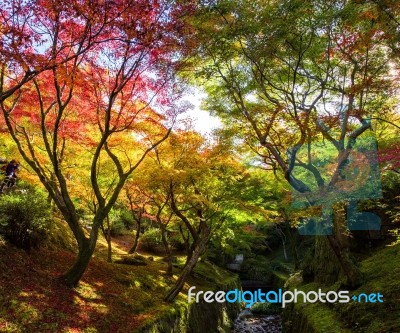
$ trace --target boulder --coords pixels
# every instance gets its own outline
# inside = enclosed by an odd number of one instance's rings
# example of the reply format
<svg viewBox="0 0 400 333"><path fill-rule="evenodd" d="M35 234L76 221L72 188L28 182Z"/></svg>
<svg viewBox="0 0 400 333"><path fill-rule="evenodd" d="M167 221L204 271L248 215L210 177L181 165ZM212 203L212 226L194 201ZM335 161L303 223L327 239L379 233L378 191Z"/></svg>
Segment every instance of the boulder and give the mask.
<svg viewBox="0 0 400 333"><path fill-rule="evenodd" d="M114 261L114 263L121 264L139 266L146 266L147 264L146 259L142 256L134 254L135 255L126 255L122 256Z"/></svg>

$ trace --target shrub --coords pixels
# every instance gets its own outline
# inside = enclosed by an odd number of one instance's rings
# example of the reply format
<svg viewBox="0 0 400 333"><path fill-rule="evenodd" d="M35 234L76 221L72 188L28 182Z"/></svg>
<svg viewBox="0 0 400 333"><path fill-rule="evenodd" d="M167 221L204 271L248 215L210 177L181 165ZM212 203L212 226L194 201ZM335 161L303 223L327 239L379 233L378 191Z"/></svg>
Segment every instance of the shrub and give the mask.
<svg viewBox="0 0 400 333"><path fill-rule="evenodd" d="M8 195L3 195L0 199L0 233L13 244L21 248L28 250L32 247L37 247L46 237L48 233L50 225L50 210L44 194L39 190L32 188L26 188L24 192L13 192Z"/></svg>
<svg viewBox="0 0 400 333"><path fill-rule="evenodd" d="M258 302L260 303L255 303L251 308L251 312L255 314L271 315L275 315L280 313L282 309L281 308L280 304L266 302L264 303Z"/></svg>
<svg viewBox="0 0 400 333"><path fill-rule="evenodd" d="M247 257L244 261L241 268L242 276L244 280L255 280L264 281L269 283L272 278L272 267L270 266L270 262L265 256L257 255L253 257Z"/></svg>
<svg viewBox="0 0 400 333"><path fill-rule="evenodd" d="M116 237L125 233L126 233L126 229L123 223L119 220L111 220L110 218L110 224L111 229L110 233L112 237ZM107 229L107 224L106 220L103 221L105 229Z"/></svg>
<svg viewBox="0 0 400 333"><path fill-rule="evenodd" d="M158 228L149 228L140 238L140 245L141 249L148 251L156 251L161 245L162 247L162 241L161 230Z"/></svg>
<svg viewBox="0 0 400 333"><path fill-rule="evenodd" d="M129 230L133 228L136 224L137 223L133 220L131 211L125 209L121 209L120 211L119 209L119 219L123 225L124 225L126 230Z"/></svg>
<svg viewBox="0 0 400 333"><path fill-rule="evenodd" d="M179 232L174 232L170 234L168 238L171 246L178 251L184 251L185 249L185 244L183 239Z"/></svg>
<svg viewBox="0 0 400 333"><path fill-rule="evenodd" d="M115 209L115 208L110 211L109 218L111 226L111 236L114 237L126 234L129 229L132 225L133 223L128 211L123 209ZM107 226L106 221L104 221L104 225ZM130 221L129 219L130 216Z"/></svg>

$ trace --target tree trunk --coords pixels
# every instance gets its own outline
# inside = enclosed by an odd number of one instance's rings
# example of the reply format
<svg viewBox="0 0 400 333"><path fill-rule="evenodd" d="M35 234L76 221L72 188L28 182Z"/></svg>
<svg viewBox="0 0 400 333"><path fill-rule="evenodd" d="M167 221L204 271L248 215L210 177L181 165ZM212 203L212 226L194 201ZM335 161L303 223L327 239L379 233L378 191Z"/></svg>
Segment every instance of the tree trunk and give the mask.
<svg viewBox="0 0 400 333"><path fill-rule="evenodd" d="M165 225L161 223L160 226L161 226L161 230L162 240L167 256L167 263L168 265L167 270L167 274L168 276L172 276L173 274L172 259L172 255L171 250L169 244L167 240L166 233L166 227Z"/></svg>
<svg viewBox="0 0 400 333"><path fill-rule="evenodd" d="M174 287L169 291L164 300L168 302L172 302L182 289L187 278L191 273L201 255L205 250L209 240L211 231L210 226L204 225L202 232L199 236L199 240L195 249L190 259L187 263L182 272L182 273L176 282Z"/></svg>
<svg viewBox="0 0 400 333"><path fill-rule="evenodd" d="M193 240L193 243L188 247L186 260L185 265L186 266L189 262L190 261L197 246L199 242L199 241L198 237L197 240Z"/></svg>
<svg viewBox="0 0 400 333"><path fill-rule="evenodd" d="M294 234L292 229L289 224L287 230L289 238L289 242L292 255L294 264L294 269L297 270L299 266L299 262L297 249L296 242L296 234ZM295 233L298 231L294 231Z"/></svg>
<svg viewBox="0 0 400 333"><path fill-rule="evenodd" d="M112 248L111 235L111 231L109 219L108 215L106 219L107 223L107 231L105 230L104 225L104 220L103 223L101 224L101 228L104 238L106 239L107 245L107 262L112 262Z"/></svg>
<svg viewBox="0 0 400 333"><path fill-rule="evenodd" d="M347 224L347 218L346 214L347 210L347 203L341 202L333 206L335 213L333 217L334 229L333 235L328 235L328 240L332 249L334 252L347 279L346 284L347 288L354 289L362 284L362 276L361 272L351 259L350 254L348 237Z"/></svg>
<svg viewBox="0 0 400 333"><path fill-rule="evenodd" d="M326 236L316 235L314 241L314 245L313 258L310 263L314 276L314 281L320 284L330 285L338 281L343 270L331 245L328 240Z"/></svg>
<svg viewBox="0 0 400 333"><path fill-rule="evenodd" d="M137 222L137 227L135 235L134 243L128 252L130 254L134 254L137 248L139 241L140 234L141 228L141 223L139 218L136 222Z"/></svg>
<svg viewBox="0 0 400 333"><path fill-rule="evenodd" d="M73 266L61 277L67 286L73 287L77 286L87 267L90 261L90 259L94 251L95 247L96 241L90 240L86 238L79 247L79 250L77 258Z"/></svg>
<svg viewBox="0 0 400 333"><path fill-rule="evenodd" d="M327 237L332 249L334 252L347 279L346 283L346 287L351 288L349 289L354 289L358 287L362 284L362 276L361 272L358 268L352 261L350 257L349 249L342 249L342 248L338 240L332 235L328 235Z"/></svg>
<svg viewBox="0 0 400 333"><path fill-rule="evenodd" d="M184 241L185 249L187 255L186 264L190 258L192 254L189 242L189 235L186 237L185 238L184 232L181 225L180 224L179 229L180 233Z"/></svg>
<svg viewBox="0 0 400 333"><path fill-rule="evenodd" d="M287 255L286 246L286 236L285 234L280 227L281 226L276 225L275 226L280 237L281 237L283 249L285 261L286 260L288 259Z"/></svg>
<svg viewBox="0 0 400 333"><path fill-rule="evenodd" d="M110 224L109 217L108 214L106 219L107 223L107 233L106 238L108 247L108 251L107 260L110 264L112 261L112 248L111 233L111 229Z"/></svg>

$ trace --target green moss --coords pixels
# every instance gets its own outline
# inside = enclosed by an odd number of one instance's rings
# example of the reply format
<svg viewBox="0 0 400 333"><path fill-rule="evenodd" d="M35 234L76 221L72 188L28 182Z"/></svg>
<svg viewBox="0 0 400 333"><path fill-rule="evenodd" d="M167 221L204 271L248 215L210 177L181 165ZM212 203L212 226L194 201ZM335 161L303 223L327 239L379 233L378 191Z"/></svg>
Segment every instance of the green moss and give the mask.
<svg viewBox="0 0 400 333"><path fill-rule="evenodd" d="M393 332L400 331L400 320L399 322L400 305L399 301L400 297L400 263L399 259L400 251L400 243L398 245L387 247L379 251L372 256L361 263L361 269L366 281L361 287L354 291L354 294L367 293L375 293L380 292L384 298L384 303L349 303L337 308L343 319L360 332Z"/></svg>
<svg viewBox="0 0 400 333"><path fill-rule="evenodd" d="M310 324L313 328L315 332L324 333L334 333L339 332L343 333L352 331L346 328L345 328L338 318L337 314L333 311L326 307L319 304L310 304L305 307L305 314L309 320Z"/></svg>
<svg viewBox="0 0 400 333"><path fill-rule="evenodd" d="M286 273L281 272L277 271L273 271L272 274L272 286L275 288L282 288L289 277L290 276Z"/></svg>
<svg viewBox="0 0 400 333"><path fill-rule="evenodd" d="M196 286L197 290L226 290L240 287L238 276L208 262L199 262L194 269L193 276L189 278L184 289L173 304L167 304L157 295L152 294L159 305L154 305L153 310L154 315L144 321L142 325L138 328L137 332L155 333L166 332L188 332L192 333L215 332L229 332L230 330L232 319L235 318L240 309L240 304L222 303L187 303L187 289L192 286ZM161 296L165 295L167 285L165 285ZM143 295L140 295L141 300L139 304L143 304ZM140 279L140 275L135 274L135 279ZM146 313L150 310L146 308ZM142 313L145 309L140 310Z"/></svg>
<svg viewBox="0 0 400 333"><path fill-rule="evenodd" d="M213 285L224 289L226 287L238 281L238 276L219 267L209 262L200 262L196 264L194 269L193 276L209 282Z"/></svg>
<svg viewBox="0 0 400 333"><path fill-rule="evenodd" d="M258 303L255 303L251 308L251 312L254 314L273 315L280 314L282 309L280 305L275 303L270 303L266 302L260 303L262 302Z"/></svg>
<svg viewBox="0 0 400 333"><path fill-rule="evenodd" d="M380 292L384 298L384 303L364 303L352 302L344 304L338 303L331 305L318 303L310 304L291 304L284 312L284 324L288 332L304 333L317 332L359 332L365 333L400 332L400 323L399 319L400 307L400 284L399 280L400 274L400 244L394 246L383 248L367 259L361 262L360 267L365 280L363 285L357 289L350 292L350 295L368 294ZM318 290L320 287L323 291L332 290L338 290L340 282L327 286L322 286L316 283L304 284L296 288L303 291Z"/></svg>
<svg viewBox="0 0 400 333"><path fill-rule="evenodd" d="M50 224L50 235L48 243L50 246L57 247L68 250L72 252L76 252L77 245L73 235L66 222L54 216Z"/></svg>

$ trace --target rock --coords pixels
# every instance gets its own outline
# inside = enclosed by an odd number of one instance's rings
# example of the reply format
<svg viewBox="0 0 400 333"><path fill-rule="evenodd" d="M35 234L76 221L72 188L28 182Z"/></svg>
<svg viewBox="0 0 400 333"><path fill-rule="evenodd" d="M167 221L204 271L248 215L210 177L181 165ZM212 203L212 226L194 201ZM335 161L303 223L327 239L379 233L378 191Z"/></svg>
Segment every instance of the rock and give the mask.
<svg viewBox="0 0 400 333"><path fill-rule="evenodd" d="M121 264L139 266L146 266L147 264L147 263L144 257L139 255L135 255L137 254L133 255L128 255L122 256L114 261L114 263Z"/></svg>
<svg viewBox="0 0 400 333"><path fill-rule="evenodd" d="M286 289L290 287L294 287L298 286L302 283L303 283L302 271L300 271L295 273L290 275L290 276L287 280L284 286L285 290Z"/></svg>
<svg viewBox="0 0 400 333"><path fill-rule="evenodd" d="M237 263L231 263L226 265L227 269L228 269L235 272L240 272L241 268L241 264Z"/></svg>
<svg viewBox="0 0 400 333"><path fill-rule="evenodd" d="M146 257L142 255L136 253L134 254L133 255L134 258L139 260L146 261Z"/></svg>
<svg viewBox="0 0 400 333"><path fill-rule="evenodd" d="M239 319L241 320L245 320L245 319L253 317L253 315L250 310L246 309L242 311L239 315Z"/></svg>
<svg viewBox="0 0 400 333"><path fill-rule="evenodd" d="M244 309L239 315L235 321L233 330L230 332L235 333L282 333L281 317L278 315L261 316L253 315L249 309Z"/></svg>
<svg viewBox="0 0 400 333"><path fill-rule="evenodd" d="M172 256L171 258L171 262L173 263L177 263L178 262L178 258L176 256ZM165 257L161 260L164 262L168 262L168 257Z"/></svg>

